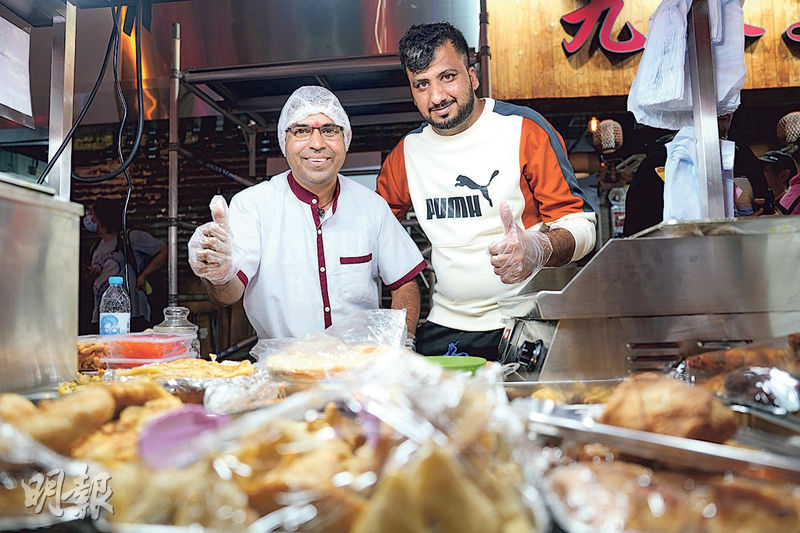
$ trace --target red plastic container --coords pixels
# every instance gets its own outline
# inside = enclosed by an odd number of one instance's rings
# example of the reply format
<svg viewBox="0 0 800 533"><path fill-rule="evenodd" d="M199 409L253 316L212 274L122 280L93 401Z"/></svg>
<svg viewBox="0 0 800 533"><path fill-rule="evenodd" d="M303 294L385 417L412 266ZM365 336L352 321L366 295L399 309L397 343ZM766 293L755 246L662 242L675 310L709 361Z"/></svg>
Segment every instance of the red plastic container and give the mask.
<svg viewBox="0 0 800 533"><path fill-rule="evenodd" d="M195 357L191 344L196 335L192 334L137 333L118 335L103 337L109 346L110 354L109 359L124 359L147 360L147 362L154 362L170 358L175 358L184 354L189 357Z"/></svg>

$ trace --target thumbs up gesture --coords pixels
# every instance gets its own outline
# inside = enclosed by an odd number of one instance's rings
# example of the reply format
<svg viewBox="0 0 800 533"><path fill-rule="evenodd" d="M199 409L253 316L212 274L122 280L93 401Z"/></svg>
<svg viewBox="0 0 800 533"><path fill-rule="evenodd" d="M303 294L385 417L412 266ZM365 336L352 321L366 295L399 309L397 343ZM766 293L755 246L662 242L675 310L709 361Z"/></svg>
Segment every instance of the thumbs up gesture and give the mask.
<svg viewBox="0 0 800 533"><path fill-rule="evenodd" d="M228 220L228 207L224 197L217 195L211 199L210 206L213 221L197 227L188 244L189 254L189 263L194 273L198 276L206 279L215 285L221 285L230 281L236 274L239 268L234 265L234 243Z"/></svg>
<svg viewBox="0 0 800 533"><path fill-rule="evenodd" d="M494 268L494 273L500 277L503 283L511 284L521 282L528 278L544 266L550 258L553 250L549 238L542 232L535 230L525 230L516 224L511 208L505 201L500 204L500 214L504 229L504 237L489 245L490 261Z"/></svg>

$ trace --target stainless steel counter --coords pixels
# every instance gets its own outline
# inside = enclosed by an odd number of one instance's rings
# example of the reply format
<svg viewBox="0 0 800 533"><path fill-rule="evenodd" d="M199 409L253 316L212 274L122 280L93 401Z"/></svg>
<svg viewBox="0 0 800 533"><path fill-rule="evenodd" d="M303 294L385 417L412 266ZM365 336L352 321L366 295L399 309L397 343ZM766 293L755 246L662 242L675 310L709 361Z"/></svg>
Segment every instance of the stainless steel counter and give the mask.
<svg viewBox="0 0 800 533"><path fill-rule="evenodd" d="M76 340L78 325L79 225L83 210L82 206L57 199L45 188L26 184L0 172L0 283L0 392L27 391L44 387L65 379L72 379L77 371Z"/></svg>

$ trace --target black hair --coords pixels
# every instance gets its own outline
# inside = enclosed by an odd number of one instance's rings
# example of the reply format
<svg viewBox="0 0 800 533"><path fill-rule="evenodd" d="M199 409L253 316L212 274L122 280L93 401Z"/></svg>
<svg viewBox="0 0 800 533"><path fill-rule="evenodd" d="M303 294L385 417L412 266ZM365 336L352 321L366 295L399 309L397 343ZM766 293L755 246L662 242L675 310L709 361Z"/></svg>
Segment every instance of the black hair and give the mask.
<svg viewBox="0 0 800 533"><path fill-rule="evenodd" d="M93 210L98 222L104 226L110 233L120 233L122 226L122 205L120 201L106 198L98 198L93 205Z"/></svg>
<svg viewBox="0 0 800 533"><path fill-rule="evenodd" d="M399 52L402 68L415 74L428 68L437 49L445 43L450 42L463 60L466 67L469 68L469 50L466 40L460 30L446 22L412 25L399 42Z"/></svg>

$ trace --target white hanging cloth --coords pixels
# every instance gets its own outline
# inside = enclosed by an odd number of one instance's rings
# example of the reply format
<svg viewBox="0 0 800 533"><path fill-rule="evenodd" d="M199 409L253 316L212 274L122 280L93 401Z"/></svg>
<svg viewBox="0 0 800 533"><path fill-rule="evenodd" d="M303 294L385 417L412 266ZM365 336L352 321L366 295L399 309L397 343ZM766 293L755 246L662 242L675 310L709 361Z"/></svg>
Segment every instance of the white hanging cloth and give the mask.
<svg viewBox="0 0 800 533"><path fill-rule="evenodd" d="M639 123L659 128L676 130L693 124L692 98L688 59L687 28L687 16L693 0L663 0L650 19L646 44L628 97L628 110L632 112ZM740 92L744 84L746 71L744 59L744 26L742 6L740 0L709 0L709 15L713 58L717 95L717 114L733 113L740 105Z"/></svg>

